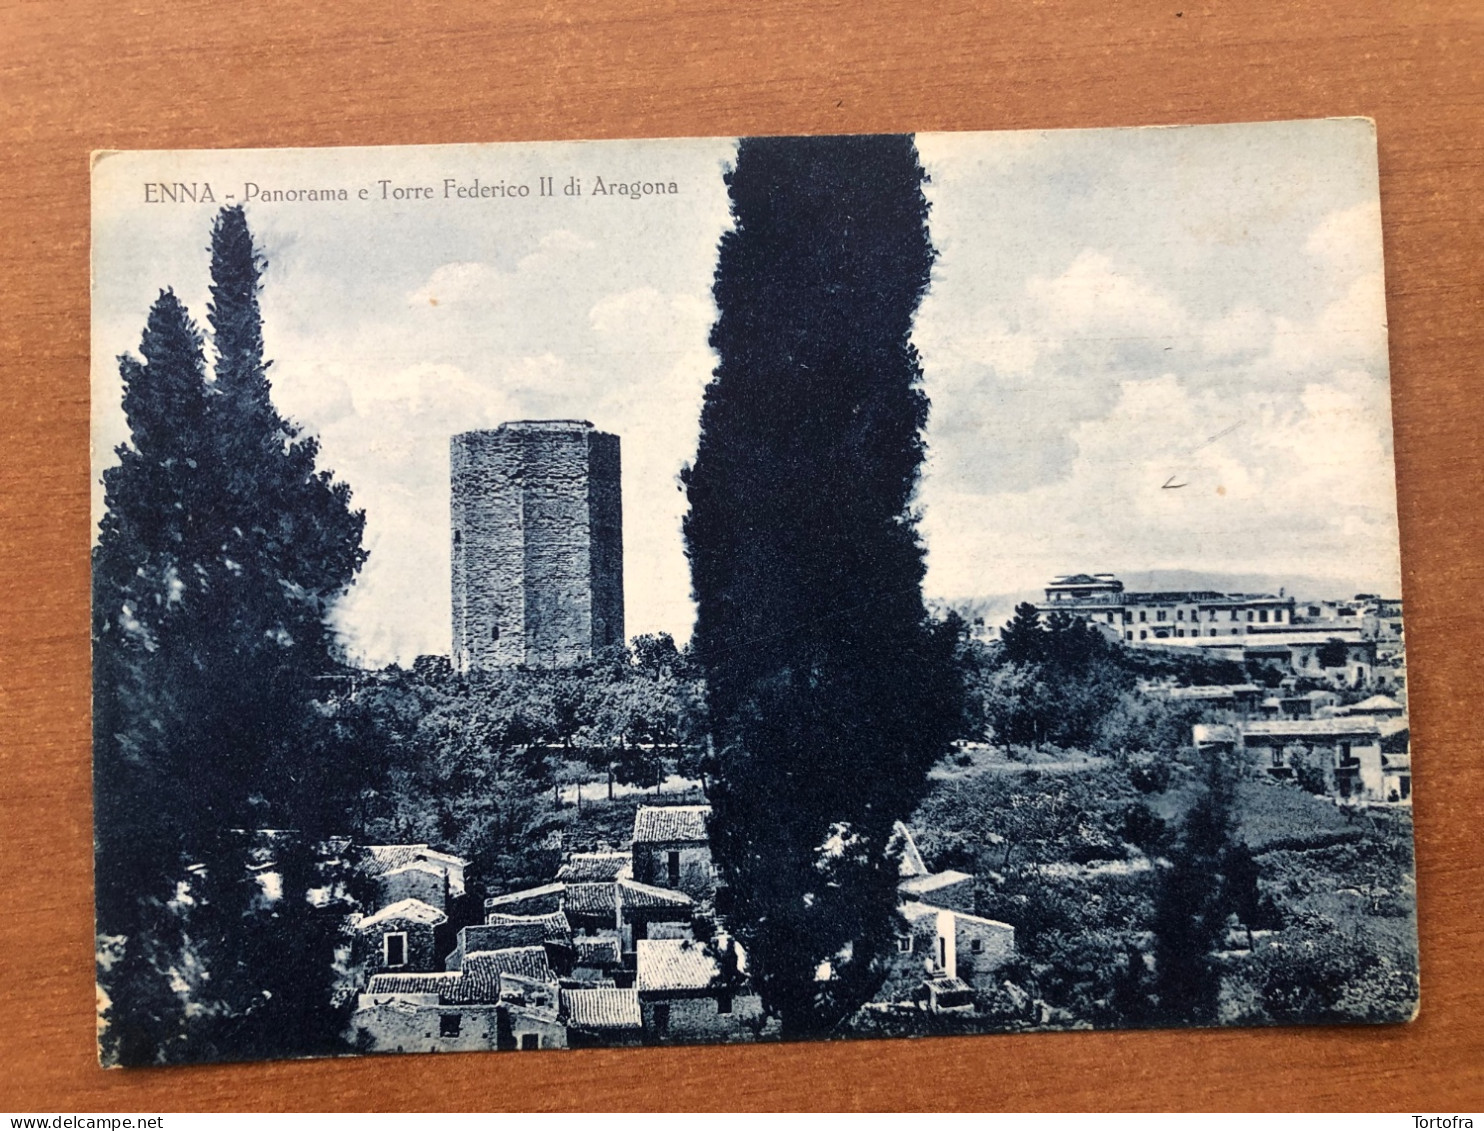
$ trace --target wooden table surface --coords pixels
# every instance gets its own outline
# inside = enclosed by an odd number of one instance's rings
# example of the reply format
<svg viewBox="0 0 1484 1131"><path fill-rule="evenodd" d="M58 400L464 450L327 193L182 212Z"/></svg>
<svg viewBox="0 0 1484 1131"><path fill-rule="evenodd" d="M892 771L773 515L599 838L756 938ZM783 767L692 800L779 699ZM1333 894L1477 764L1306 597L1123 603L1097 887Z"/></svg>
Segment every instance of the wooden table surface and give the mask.
<svg viewBox="0 0 1484 1131"><path fill-rule="evenodd" d="M0 1109L35 1110L642 1108L1363 1109L1440 1113L1484 1108L1484 768L1479 733L1484 606L1480 365L1484 323L1484 2L1242 1L803 3L489 0L435 5L424 0L222 5L192 0L38 4L0 5L0 581L0 908ZM90 854L88 601L88 152L97 148L292 146L606 137L1073 127L1275 119L1366 114L1378 122L1415 761L1423 1007L1414 1025L1380 1029L1068 1034L820 1045L582 1052L521 1057L454 1055L106 1072L95 1066Z"/></svg>

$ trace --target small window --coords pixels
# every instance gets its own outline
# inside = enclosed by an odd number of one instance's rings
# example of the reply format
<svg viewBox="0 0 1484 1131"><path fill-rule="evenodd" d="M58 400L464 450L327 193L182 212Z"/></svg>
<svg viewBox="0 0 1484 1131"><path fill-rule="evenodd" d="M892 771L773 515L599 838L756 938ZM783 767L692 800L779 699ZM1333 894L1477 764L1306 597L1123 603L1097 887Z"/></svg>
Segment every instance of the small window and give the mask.
<svg viewBox="0 0 1484 1131"><path fill-rule="evenodd" d="M1139 620L1142 624L1147 622L1147 612L1144 610L1140 610L1139 615Z"/></svg>
<svg viewBox="0 0 1484 1131"><path fill-rule="evenodd" d="M670 1007L668 1003L655 1004L653 1015L653 1023L656 1036L662 1038L668 1034L670 1019Z"/></svg>
<svg viewBox="0 0 1484 1131"><path fill-rule="evenodd" d="M983 953L984 947L984 940L981 938L972 938L970 946L971 953L978 954Z"/></svg>
<svg viewBox="0 0 1484 1131"><path fill-rule="evenodd" d="M667 854L667 874L669 887L678 887L680 875L680 852L670 850Z"/></svg>
<svg viewBox="0 0 1484 1131"><path fill-rule="evenodd" d="M540 1036L536 1033L523 1033L520 1038L520 1047L522 1051L540 1050Z"/></svg>
<svg viewBox="0 0 1484 1131"><path fill-rule="evenodd" d="M461 1014L453 1013L440 1015L440 1036L444 1038L455 1038L461 1035Z"/></svg>
<svg viewBox="0 0 1484 1131"><path fill-rule="evenodd" d="M1269 615L1268 610L1264 609L1259 611L1259 621L1262 623L1267 623L1269 619Z"/></svg>
<svg viewBox="0 0 1484 1131"><path fill-rule="evenodd" d="M500 631L498 623L493 623L491 626L491 638L492 642L497 642L500 637Z"/></svg>
<svg viewBox="0 0 1484 1131"><path fill-rule="evenodd" d="M390 932L383 936L384 946L384 959L386 967L399 967L407 965L407 932Z"/></svg>
<svg viewBox="0 0 1484 1131"><path fill-rule="evenodd" d="M897 940L897 948L899 953L907 954L912 952L913 948L913 939L911 935L899 936Z"/></svg>
<svg viewBox="0 0 1484 1131"><path fill-rule="evenodd" d="M946 969L946 938L940 935L938 939L938 964L941 969Z"/></svg>
<svg viewBox="0 0 1484 1131"><path fill-rule="evenodd" d="M462 541L461 536L461 531L455 530L453 534L453 542L454 546L460 546Z"/></svg>
<svg viewBox="0 0 1484 1131"><path fill-rule="evenodd" d="M1179 621L1184 621L1184 610L1177 610L1176 616Z"/></svg>
<svg viewBox="0 0 1484 1131"><path fill-rule="evenodd" d="M731 1014L733 1007L733 998L731 993L719 993L717 999L717 1011L719 1015Z"/></svg>

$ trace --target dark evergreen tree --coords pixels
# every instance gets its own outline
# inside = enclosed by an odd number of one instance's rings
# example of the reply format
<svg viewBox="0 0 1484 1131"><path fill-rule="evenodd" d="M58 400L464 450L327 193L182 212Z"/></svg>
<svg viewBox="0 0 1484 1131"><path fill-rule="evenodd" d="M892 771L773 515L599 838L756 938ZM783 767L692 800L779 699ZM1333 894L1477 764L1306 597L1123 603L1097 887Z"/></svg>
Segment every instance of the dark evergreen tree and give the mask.
<svg viewBox="0 0 1484 1131"><path fill-rule="evenodd" d="M258 295L266 262L254 246L241 205L222 209L213 227L209 318L216 358L210 404L224 512L222 554L239 565L240 629L276 648L281 659L292 651L296 661L322 672L334 667L334 647L324 618L331 604L345 591L366 558L361 545L365 512L351 510L349 485L334 482L332 472L317 470L318 442L279 415L272 404Z"/></svg>
<svg viewBox="0 0 1484 1131"><path fill-rule="evenodd" d="M1027 601L1016 606L1012 619L1001 629L1000 638L1001 654L1005 662L1028 665L1041 663L1046 657L1046 632L1036 606Z"/></svg>
<svg viewBox="0 0 1484 1131"><path fill-rule="evenodd" d="M917 154L911 137L744 139L728 181L735 227L722 238L714 292L720 315L710 338L721 359L705 395L698 457L686 476L690 507L685 526L698 614L693 648L704 673L718 761L712 843L734 898L731 924L746 946L766 1005L792 1036L827 1032L875 991L885 973L880 959L894 943L897 871L888 851L893 821L907 817L925 790L927 769L947 750L961 719L961 685L953 664L954 634L930 623L922 602L923 553L910 507L923 454L922 431L928 408L909 331L933 261Z"/></svg>
<svg viewBox="0 0 1484 1131"><path fill-rule="evenodd" d="M363 563L363 514L348 509L349 489L315 467L318 446L278 416L270 401L257 296L262 268L240 208L222 210L213 231L211 322L216 350L215 380L206 382L199 333L169 291L155 304L141 349L145 362L121 359L131 440L105 478L108 507L94 559L95 695L100 933L125 938L119 976L103 971L123 1037L114 1051L124 1062L329 1052L339 1025L328 1007L335 921L311 907L305 896L326 880L316 855L324 834L343 828L348 810L344 753L320 703L338 667L326 615ZM196 971L171 1012L141 979L146 968ZM248 874L249 862L271 867L279 895ZM265 849L253 829L296 829ZM159 1017L157 1028L134 1034L140 1016Z"/></svg>
<svg viewBox="0 0 1484 1131"><path fill-rule="evenodd" d="M1155 991L1158 1001L1158 1019L1166 1024L1212 1024L1216 1021L1221 985L1220 968L1211 955L1224 941L1228 916L1235 906L1225 869L1234 852L1236 770L1225 758L1213 753L1206 762L1201 792L1185 816L1178 839L1170 853L1170 863L1159 876L1152 927L1155 938Z"/></svg>
<svg viewBox="0 0 1484 1131"><path fill-rule="evenodd" d="M166 290L152 306L140 346L142 360L120 357L124 412L132 439L117 450L119 464L104 473L106 511L93 557L95 880L101 980L110 996L102 1053L108 1062L145 1063L177 1056L183 1043L180 996L171 985L170 971L181 963L185 937L179 914L172 907L189 858L188 804L194 719L180 680L192 667L186 624L200 605L204 581L193 565L205 546L197 516L210 492L206 393L200 333L173 292Z"/></svg>
<svg viewBox="0 0 1484 1131"><path fill-rule="evenodd" d="M212 229L210 319L215 359L209 406L214 463L217 554L226 567L204 638L215 646L212 694L219 705L217 745L224 764L244 769L229 779L235 798L257 803L236 827L293 830L266 843L230 836L217 839L218 867L207 872L208 893L195 916L222 1004L210 1030L211 1055L234 1057L331 1052L344 1020L330 1008L338 914L312 905L308 894L328 882L319 860L326 837L344 832L356 785L343 771L354 764L319 705L333 690L339 657L326 615L362 566L364 513L349 508L349 487L316 467L318 444L278 414L272 403L258 295L266 263L253 244L242 207L222 208ZM257 867L273 870L276 893L246 880L244 848L258 853Z"/></svg>

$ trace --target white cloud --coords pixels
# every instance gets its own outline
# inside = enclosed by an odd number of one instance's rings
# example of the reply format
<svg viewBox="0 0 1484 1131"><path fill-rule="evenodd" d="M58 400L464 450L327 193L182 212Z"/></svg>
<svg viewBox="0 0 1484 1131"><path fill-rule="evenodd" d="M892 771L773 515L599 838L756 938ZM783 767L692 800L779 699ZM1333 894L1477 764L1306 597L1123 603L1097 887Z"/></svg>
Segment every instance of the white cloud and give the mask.
<svg viewBox="0 0 1484 1131"><path fill-rule="evenodd" d="M1055 278L1031 277L1025 289L1034 307L1035 324L1052 341L1071 339L1123 340L1137 338L1153 338L1164 341L1185 331L1187 316L1170 295L1145 280L1138 271L1117 263L1105 253L1090 248L1081 252L1061 274Z"/></svg>
<svg viewBox="0 0 1484 1131"><path fill-rule="evenodd" d="M1326 214L1313 229L1305 243L1305 251L1322 261L1337 276L1342 278L1378 274L1382 269L1381 218L1378 200L1368 200L1350 207L1336 210Z"/></svg>
<svg viewBox="0 0 1484 1131"><path fill-rule="evenodd" d="M407 296L409 305L434 307L452 305L476 295L488 297L489 289L499 282L499 275L487 263L460 261L440 265L430 274L425 283Z"/></svg>

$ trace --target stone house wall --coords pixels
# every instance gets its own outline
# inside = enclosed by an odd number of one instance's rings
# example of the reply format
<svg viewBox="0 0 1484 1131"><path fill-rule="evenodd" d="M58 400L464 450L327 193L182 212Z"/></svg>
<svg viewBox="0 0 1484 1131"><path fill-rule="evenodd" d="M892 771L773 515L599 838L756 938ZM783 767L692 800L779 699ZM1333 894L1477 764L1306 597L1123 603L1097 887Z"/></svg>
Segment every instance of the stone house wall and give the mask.
<svg viewBox="0 0 1484 1131"><path fill-rule="evenodd" d="M641 993L640 1002L646 1043L720 1042L752 1039L753 1031L747 1023L759 1021L763 1014L761 999L755 993L737 994L730 996L730 1012L721 1012L722 1001L712 994L667 996ZM660 1019L665 1010L669 1014L662 1025Z"/></svg>
<svg viewBox="0 0 1484 1131"><path fill-rule="evenodd" d="M948 913L949 923L943 923L940 914L939 933L951 928L953 933L955 957L954 973L977 991L984 992L998 984L997 972L1015 953L1014 928L1009 925L975 917Z"/></svg>
<svg viewBox="0 0 1484 1131"><path fill-rule="evenodd" d="M448 880L443 873L414 867L400 869L377 877L380 906L389 907L406 899L416 899L440 910L446 910L448 901Z"/></svg>
<svg viewBox="0 0 1484 1131"><path fill-rule="evenodd" d="M422 972L432 972L441 968L437 960L438 949L435 940L435 931L431 925L413 920L391 919L379 923L367 930L357 932L354 953L357 962L363 964L369 971ZM386 935L398 933L406 934L406 964L393 967L386 965Z"/></svg>
<svg viewBox="0 0 1484 1131"><path fill-rule="evenodd" d="M370 1052L454 1052L495 1050L498 1046L498 1011L496 1006L438 1005L434 994L431 1003L396 1000L364 1005L354 1013L351 1024L353 1032L366 1035L358 1038Z"/></svg>
<svg viewBox="0 0 1484 1131"><path fill-rule="evenodd" d="M716 887L715 874L710 847L708 842L685 841L681 842L648 842L632 845L634 878L637 882L682 891L696 899L703 900L713 896ZM669 855L672 851L677 854L678 880L673 884L670 878Z"/></svg>

